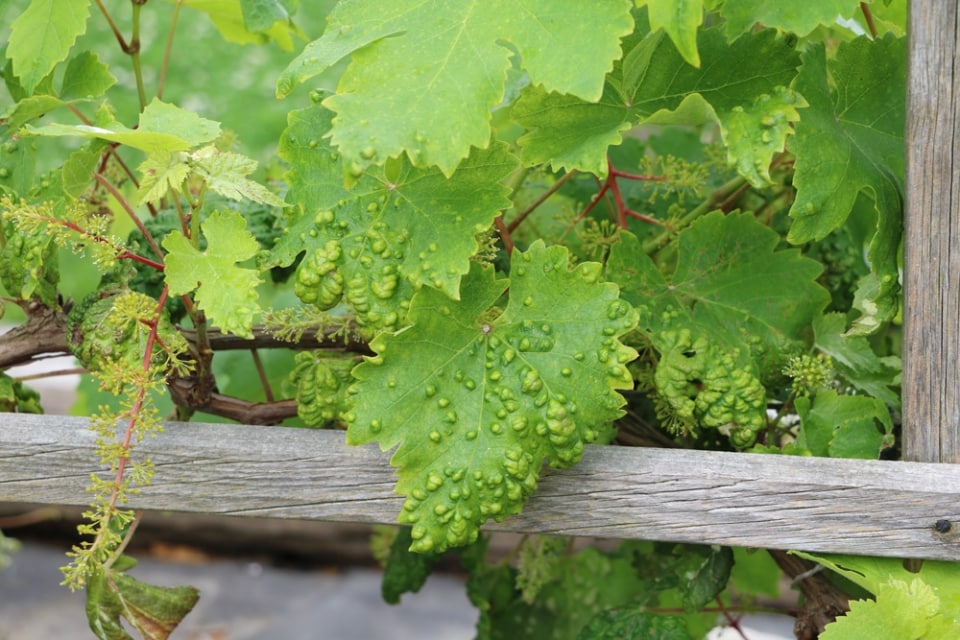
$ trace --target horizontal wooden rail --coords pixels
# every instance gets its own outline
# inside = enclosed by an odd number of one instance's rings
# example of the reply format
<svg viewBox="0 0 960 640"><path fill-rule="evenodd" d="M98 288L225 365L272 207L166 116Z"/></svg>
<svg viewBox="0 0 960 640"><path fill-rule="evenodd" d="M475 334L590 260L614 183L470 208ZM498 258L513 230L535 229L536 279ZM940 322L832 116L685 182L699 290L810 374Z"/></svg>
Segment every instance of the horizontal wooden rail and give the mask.
<svg viewBox="0 0 960 640"><path fill-rule="evenodd" d="M581 463L570 470L545 472L539 489L522 514L487 526L491 530L653 540L902 557L960 560L960 465L811 458L698 451L589 446ZM370 523L393 523L403 500L392 492L395 477L387 456L373 447L347 447L342 432L256 426L171 423L164 433L139 445L136 456L149 456L157 467L153 483L130 501L133 508L233 515ZM90 473L97 471L94 438L84 418L0 414L0 501L71 505L86 503Z"/></svg>

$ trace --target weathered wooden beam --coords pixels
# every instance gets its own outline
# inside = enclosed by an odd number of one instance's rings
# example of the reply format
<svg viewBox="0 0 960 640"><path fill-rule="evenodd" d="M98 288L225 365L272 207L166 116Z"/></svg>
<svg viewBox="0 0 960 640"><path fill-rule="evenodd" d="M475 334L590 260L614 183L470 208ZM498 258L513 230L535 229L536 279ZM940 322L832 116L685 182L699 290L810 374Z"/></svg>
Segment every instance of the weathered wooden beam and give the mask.
<svg viewBox="0 0 960 640"><path fill-rule="evenodd" d="M545 472L539 489L522 514L489 529L596 537L629 538L888 556L960 560L960 466L656 449L588 446L582 462L571 470ZM342 433L275 427L170 423L164 433L139 445L136 456L149 456L157 467L153 483L131 499L132 508L369 523L393 523L403 501L391 491L396 477L384 454L373 447L348 447ZM0 414L0 501L77 505L89 500L84 490L97 468L93 436L83 418Z"/></svg>
<svg viewBox="0 0 960 640"><path fill-rule="evenodd" d="M904 289L903 449L906 460L960 463L960 10L955 0L929 0L910 3L909 77L907 107L906 223Z"/></svg>

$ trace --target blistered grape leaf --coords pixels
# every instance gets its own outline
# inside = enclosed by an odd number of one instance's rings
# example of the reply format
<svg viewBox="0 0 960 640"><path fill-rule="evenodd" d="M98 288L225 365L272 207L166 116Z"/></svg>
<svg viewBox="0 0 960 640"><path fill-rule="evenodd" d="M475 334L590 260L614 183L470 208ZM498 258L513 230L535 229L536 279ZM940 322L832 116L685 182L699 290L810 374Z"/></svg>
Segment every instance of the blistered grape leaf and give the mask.
<svg viewBox="0 0 960 640"><path fill-rule="evenodd" d="M48 136L74 136L103 139L136 148L147 152L180 151L214 140L220 133L219 123L203 118L196 114L171 104L155 99L141 113L138 129L131 129L115 121L106 126L102 125L68 125L54 123L39 127L26 126L26 132L33 135Z"/></svg>
<svg viewBox="0 0 960 640"><path fill-rule="evenodd" d="M623 297L637 307L640 314L639 326L661 356L653 378L660 397L673 408L667 425L677 431L695 431L699 426L717 428L732 425L731 440L738 448L752 445L756 432L765 425L766 394L760 379L779 374L785 356L804 340L803 332L829 301L829 294L815 281L821 266L794 250L778 251L779 235L748 214L713 212L679 234L677 264L669 278L662 274L643 250L635 236L622 232L620 242L612 247L606 276L623 287Z"/></svg>
<svg viewBox="0 0 960 640"><path fill-rule="evenodd" d="M284 201L264 186L246 177L257 169L258 163L253 159L238 153L222 151L213 146L208 146L191 153L189 158L192 169L203 178L207 187L213 191L230 199L240 201L245 199L274 206L284 206Z"/></svg>
<svg viewBox="0 0 960 640"><path fill-rule="evenodd" d="M727 145L729 163L755 187L760 188L771 182L769 168L774 155L783 151L788 137L793 134L795 123L802 117L796 109L805 107L806 103L801 96L783 87L776 87L771 93L759 95L753 103L743 106L735 106L727 116L721 120L722 134Z"/></svg>
<svg viewBox="0 0 960 640"><path fill-rule="evenodd" d="M877 586L874 600L857 600L850 602L850 610L827 626L819 637L823 640L951 640L960 636L960 621L950 619L942 614L941 601L934 589L920 578L914 577L909 581L893 580Z"/></svg>
<svg viewBox="0 0 960 640"><path fill-rule="evenodd" d="M89 52L82 52L68 62L64 75L59 96L63 101L92 99L100 96L118 81L96 54Z"/></svg>
<svg viewBox="0 0 960 640"><path fill-rule="evenodd" d="M790 213L794 220L787 239L794 243L803 243L824 237L845 222L860 192L865 191L875 200L877 214L876 233L870 243L868 255L874 277L864 283L873 288L861 295L860 316L850 331L857 333L872 333L896 314L899 305L898 252L902 229L902 185L904 170L905 39L889 36L875 41L863 38L839 45L836 57L828 63L823 46L814 45L803 55L803 64L793 87L809 102L787 146L796 157L794 184L798 192Z"/></svg>
<svg viewBox="0 0 960 640"><path fill-rule="evenodd" d="M697 31L703 20L703 0L647 0L648 16L651 30L655 31L662 28L672 41L685 60L694 67L700 67L700 58L697 46Z"/></svg>
<svg viewBox="0 0 960 640"><path fill-rule="evenodd" d="M322 134L329 130L332 114L321 106L290 113L288 127L281 138L279 154L290 164L288 202L294 206L287 229L264 266L290 265L300 252L307 251L305 263L319 250L325 251L324 266L304 267L300 269L328 269L325 279L313 285L308 272L303 274L305 289L325 286L334 278L340 279L346 301L362 312L361 320L374 327L396 327L401 301L408 301L415 288L425 285L436 287L452 298L459 297L461 277L469 270L469 258L479 250L475 236L488 230L499 210L509 207L506 188L498 183L516 167L516 161L507 151L505 145L495 144L484 150L474 150L449 179L437 169L416 169L403 159L382 168L371 167L350 190L344 187L338 157ZM336 295L323 300L330 287L310 301L327 308L338 302Z"/></svg>
<svg viewBox="0 0 960 640"><path fill-rule="evenodd" d="M86 587L86 612L91 630L100 640L122 640L131 638L124 627L122 619L126 620L142 637L151 640L165 640L193 608L199 599L199 590L188 586L168 587L145 584L111 567L94 576Z"/></svg>
<svg viewBox="0 0 960 640"><path fill-rule="evenodd" d="M620 343L617 337L635 326L636 313L619 298L616 286L600 281L600 264L586 262L571 270L565 247L546 247L538 240L526 253L514 252L506 308L499 316L496 304L508 287L507 280L496 280L493 269L475 266L461 284L461 300L457 301L432 288L422 288L411 302L408 320L411 326L396 334L381 334L372 345L378 355L355 368L357 405L349 419L348 442L356 444L378 441L383 451L398 446L391 463L400 468L396 492L407 496L398 521L411 524L414 551L437 551L475 541L480 524L491 517L500 520L519 511L536 486L543 462L562 468L578 462L585 443L609 439L611 422L620 415L623 399L615 390L631 386L632 379L625 365L637 354Z"/></svg>
<svg viewBox="0 0 960 640"><path fill-rule="evenodd" d="M606 0L560 6L550 0L519 2L515 0L403 0L388 5L370 0L340 4L329 16L325 35L308 45L278 78L277 92L280 97L350 54L353 59L340 81L337 92L323 103L337 114L331 136L347 163L361 168L405 152L417 167L437 166L448 176L473 147L486 147L490 139L490 108L501 102L513 50L534 84L594 101L601 96L604 77L619 54L619 39L632 31L631 2Z"/></svg>
<svg viewBox="0 0 960 640"><path fill-rule="evenodd" d="M888 409L882 401L872 397L841 395L832 390L819 392L812 400L807 397L798 397L795 401L801 424L796 446L817 456L871 459L877 459L882 449L892 445L893 424Z"/></svg>
<svg viewBox="0 0 960 640"><path fill-rule="evenodd" d="M729 37L733 38L751 29L757 24L779 29L801 36L807 35L820 25L832 25L840 16L849 17L859 8L860 0L810 0L803 2L770 2L766 0L725 0L719 10L725 21L725 29Z"/></svg>
<svg viewBox="0 0 960 640"><path fill-rule="evenodd" d="M701 30L696 38L701 56L710 63L697 70L686 63L666 35L659 31L624 42L624 58L609 76L601 99L595 103L533 85L526 89L512 109L512 117L529 130L519 140L526 164L550 163L555 169L578 169L605 175L607 147L621 143L623 131L644 123L696 125L711 121L719 122L732 162L750 169L749 177L756 180L756 165L768 164L773 150L783 148L790 121L797 119L794 109L803 105L802 98L785 87L794 79L799 59L791 41L771 30L747 34L728 44L718 28ZM762 145L735 139L741 128L756 125Z"/></svg>
<svg viewBox="0 0 960 640"><path fill-rule="evenodd" d="M902 367L900 359L894 356L882 358L876 355L867 339L861 336L847 335L846 330L847 321L845 315L838 313L831 313L815 319L813 325L816 348L823 353L830 356L836 369L844 379L858 389L880 400L897 411L900 406L900 396L895 387L899 384Z"/></svg>
<svg viewBox="0 0 960 640"><path fill-rule="evenodd" d="M788 350L792 342L803 338L802 333L829 301L829 293L815 281L822 267L796 250L778 250L779 235L748 213L730 213L714 212L701 218L679 235L676 267L668 279L659 272L631 234L622 234L620 243L614 247L607 275L624 288L624 296L636 305L652 331L673 323L664 314L687 308L699 324L716 326L734 338L750 336L758 349L771 355Z"/></svg>
<svg viewBox="0 0 960 640"><path fill-rule="evenodd" d="M243 267L236 264L256 256L260 246L246 227L245 219L235 211L214 211L200 226L207 243L207 250L199 251L178 231L173 231L164 238L161 246L169 252L165 259L165 278L172 295L186 294L196 290L196 303L212 323L227 332L243 337L252 337L253 318L259 311L256 288L260 281L257 270Z"/></svg>
<svg viewBox="0 0 960 640"><path fill-rule="evenodd" d="M66 58L77 37L85 32L89 12L90 0L32 0L27 7L12 23L6 55L12 62L13 70L25 91L30 95L56 65Z"/></svg>

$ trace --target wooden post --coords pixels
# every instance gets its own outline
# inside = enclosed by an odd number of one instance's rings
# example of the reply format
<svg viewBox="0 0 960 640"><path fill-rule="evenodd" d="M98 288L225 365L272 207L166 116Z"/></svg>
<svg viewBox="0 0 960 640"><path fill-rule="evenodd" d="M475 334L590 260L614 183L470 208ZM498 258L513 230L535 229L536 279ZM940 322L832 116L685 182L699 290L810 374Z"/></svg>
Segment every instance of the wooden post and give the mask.
<svg viewBox="0 0 960 640"><path fill-rule="evenodd" d="M928 0L910 3L906 145L906 208L904 333L903 422L903 458L912 461L960 463L960 83L960 13L956 0Z"/></svg>

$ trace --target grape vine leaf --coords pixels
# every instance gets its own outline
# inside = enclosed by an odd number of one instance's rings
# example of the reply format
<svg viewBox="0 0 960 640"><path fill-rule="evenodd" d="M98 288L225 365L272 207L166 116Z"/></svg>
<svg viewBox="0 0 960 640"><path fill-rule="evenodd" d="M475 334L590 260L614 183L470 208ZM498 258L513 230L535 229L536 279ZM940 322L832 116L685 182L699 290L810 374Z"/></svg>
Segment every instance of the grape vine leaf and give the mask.
<svg viewBox="0 0 960 640"><path fill-rule="evenodd" d="M353 59L339 82L337 93L323 102L337 114L330 138L343 155L347 166L359 169L405 152L416 167L437 166L449 176L472 147L485 147L490 141L490 108L501 101L513 50L533 83L593 101L601 96L604 76L619 55L619 39L632 31L631 3L620 0L604 0L560 6L549 0L487 2L475 0L408 0L387 6L375 1L340 3L328 17L328 27L321 38L309 44L278 78L277 96L287 95L296 85L316 75L350 54Z"/></svg>
<svg viewBox="0 0 960 640"><path fill-rule="evenodd" d="M876 230L868 250L872 273L860 286L860 314L850 332L862 334L872 333L895 315L899 307L898 252L902 229L902 183L904 172L905 39L889 35L876 41L863 38L839 45L835 58L828 62L823 45L813 45L803 56L803 63L793 86L809 103L787 147L796 157L794 184L798 192L790 213L794 220L787 239L798 244L822 238L845 222L860 192L865 191L874 198L877 215Z"/></svg>
<svg viewBox="0 0 960 640"><path fill-rule="evenodd" d="M402 595L406 593L416 593L422 588L430 574L439 556L431 553L412 553L409 548L413 542L410 527L400 527L389 549L389 554L384 567L381 588L382 599L389 604L398 604Z"/></svg>
<svg viewBox="0 0 960 640"><path fill-rule="evenodd" d="M179 193L190 174L190 166L186 163L183 154L162 150L151 153L137 168L141 175L141 180L137 192L137 202L141 205L150 202L158 202L167 195L170 189Z"/></svg>
<svg viewBox="0 0 960 640"><path fill-rule="evenodd" d="M257 169L258 163L253 159L238 153L222 151L211 145L191 153L189 157L191 166L196 173L204 178L206 186L213 191L230 199L238 201L246 200L276 206L284 206L284 201L264 186L246 177Z"/></svg>
<svg viewBox="0 0 960 640"><path fill-rule="evenodd" d="M266 31L278 21L290 21L291 15L284 3L279 0L239 0L245 25L250 31L257 32Z"/></svg>
<svg viewBox="0 0 960 640"><path fill-rule="evenodd" d="M858 389L880 400L897 411L900 409L900 396L895 387L899 385L902 366L899 358L895 356L881 358L876 355L865 337L846 334L846 318L844 314L831 313L814 319L813 326L815 338L815 347L821 352L831 357L835 368L844 379Z"/></svg>
<svg viewBox="0 0 960 640"><path fill-rule="evenodd" d="M647 606L634 604L602 612L593 618L581 631L576 640L620 640L626 638L642 638L646 640L693 640L688 630L686 619L681 616L656 613L649 611Z"/></svg>
<svg viewBox="0 0 960 640"><path fill-rule="evenodd" d="M877 459L882 449L893 446L893 425L887 406L875 397L840 395L832 390L819 392L814 399L803 396L796 398L795 403L801 422L796 446L816 456L870 459Z"/></svg>
<svg viewBox="0 0 960 640"><path fill-rule="evenodd" d="M720 12L725 20L725 30L731 39L751 29L757 24L793 33L799 36L805 36L821 25L830 25L836 22L838 16L850 17L860 5L859 0L813 0L806 2L771 2L764 0L725 0L720 7Z"/></svg>
<svg viewBox="0 0 960 640"><path fill-rule="evenodd" d="M511 116L528 130L520 139L524 164L548 163L556 169L579 169L605 176L607 172L607 147L621 143L623 132L642 123L698 125L710 121L719 122L731 160L740 168L749 167L746 177L756 182L767 175L756 171L758 166L765 168L774 150L782 149L803 99L787 87L794 78L800 59L794 48L794 42L770 30L747 34L728 44L718 28L701 30L696 38L702 58L711 62L700 69L689 66L664 34L659 31L625 40L623 60L615 65L599 101L592 103L576 96L550 92L539 86L528 86L513 107ZM760 146L753 143L754 136L741 142L735 138L742 130L752 127L762 139Z"/></svg>
<svg viewBox="0 0 960 640"><path fill-rule="evenodd" d="M918 573L908 570L901 559L877 557L817 554L795 551L793 554L823 565L849 579L872 593L877 594L883 585L896 581L909 583L918 578L930 586L940 599L940 610L944 616L956 622L960 622L960 582L957 578L957 567L956 562L925 560Z"/></svg>
<svg viewBox="0 0 960 640"><path fill-rule="evenodd" d="M100 60L97 54L85 51L71 58L67 65L62 82L59 96L63 101L93 99L101 95L118 81L109 70L108 66Z"/></svg>
<svg viewBox="0 0 960 640"><path fill-rule="evenodd" d="M124 573L137 563L127 556L122 556L115 566L123 569L112 568L106 569L92 578L86 589L86 612L91 630L100 640L113 640L131 638L124 627L121 618L125 618L143 637L152 640L165 640L193 608L199 599L199 590L189 586L169 587L146 584Z"/></svg>
<svg viewBox="0 0 960 640"><path fill-rule="evenodd" d="M85 32L89 12L90 0L32 0L27 7L12 23L6 54L12 63L14 72L19 79L21 85L28 94L32 94L41 82L59 62L65 60L77 37Z"/></svg>
<svg viewBox="0 0 960 640"><path fill-rule="evenodd" d="M694 430L699 426L718 428L732 423L737 426L731 433L736 446L750 446L754 434L766 424L764 378L778 375L786 356L804 341L804 332L829 301L829 293L815 281L822 267L794 250L778 250L779 235L749 214L713 212L701 218L679 235L677 263L670 278L661 273L632 234L621 232L620 242L613 246L607 265L607 277L621 286L623 298L638 308L640 329L661 355L654 380L659 396L671 405L678 430Z"/></svg>
<svg viewBox="0 0 960 640"><path fill-rule="evenodd" d="M944 616L941 611L941 600L933 588L921 579L915 577L910 581L892 580L877 587L874 600L855 600L850 603L850 610L825 627L823 632L819 637L823 640L877 640L881 639L914 640L951 640L960 636L960 623Z"/></svg>
<svg viewBox="0 0 960 640"><path fill-rule="evenodd" d="M172 295L186 294L196 290L196 303L200 310L204 311L212 323L227 332L243 337L252 338L253 317L259 312L256 287L260 282L257 270L243 267L236 264L254 257L260 248L254 236L246 229L246 220L237 211L213 211L200 227L207 242L207 250L200 252L178 231L173 231L164 238L162 245L168 252L165 258L165 278Z"/></svg>
<svg viewBox="0 0 960 640"><path fill-rule="evenodd" d="M220 123L203 118L194 113L155 98L140 115L140 121L137 129L130 129L117 122L97 125L68 125L54 123L39 127L26 126L26 132L33 135L48 136L76 136L101 139L122 144L148 152L179 151L210 142L220 135Z"/></svg>
<svg viewBox="0 0 960 640"><path fill-rule="evenodd" d="M507 566L486 565L472 569L466 587L471 601L480 611L477 637L492 640L512 640L516 638L548 638L560 640L577 640L595 617L605 611L626 606L651 594L651 585L638 577L634 564L636 560L629 542L608 553L591 547L559 559L554 580L544 586L535 602L528 604L514 587L515 575ZM665 640L687 640L688 636L652 636L642 635L637 637Z"/></svg>
<svg viewBox="0 0 960 640"><path fill-rule="evenodd" d="M697 46L697 31L703 20L703 0L692 0L680 2L673 0L646 0L651 31L655 31L662 28L673 42L678 51L689 64L695 67L700 67L700 58Z"/></svg>
<svg viewBox="0 0 960 640"><path fill-rule="evenodd" d="M289 18L289 13L283 3L275 0L200 0L182 0L182 4L205 13L225 40L241 44L261 44L267 41L273 41L285 51L293 50L293 36L301 34ZM286 18L281 17L285 12Z"/></svg>
<svg viewBox="0 0 960 640"><path fill-rule="evenodd" d="M480 524L491 517L500 520L517 512L536 487L542 463L564 468L580 460L584 443L609 440L611 422L621 415L622 398L615 390L630 387L633 379L625 366L637 353L619 342L618 336L635 327L636 312L619 298L617 286L600 281L601 269L598 263L584 263L571 270L568 251L562 247L547 248L538 240L524 253L514 253L509 281L495 279L493 268L475 265L461 284L461 300L452 300L436 289L424 287L413 297L408 317L411 326L394 334L381 333L371 345L378 354L354 369L356 406L349 416L348 441L354 445L377 441L383 450L399 446L390 461L400 469L396 491L407 497L398 521L412 525L413 551L438 551L475 541ZM509 300L501 315L495 305L509 286Z"/></svg>
<svg viewBox="0 0 960 640"><path fill-rule="evenodd" d="M461 277L468 272L470 259L479 249L476 236L487 231L499 211L510 206L507 189L499 183L518 165L505 146L497 143L483 150L475 149L449 179L437 169L417 169L405 160L398 160L385 167L371 167L350 190L344 187L337 154L322 135L330 129L332 113L319 105L290 113L288 127L281 138L279 155L290 164L288 201L291 205L286 232L266 260L264 266L288 266L303 250L308 254L297 276L307 290L301 297L326 309L340 302L339 294L325 297L337 279L346 302L359 311L358 320L374 328L397 328L401 301L408 302L415 289L425 285L436 287L455 300L459 295ZM313 260L318 251L323 251L323 260ZM317 287L327 287L317 294Z"/></svg>

